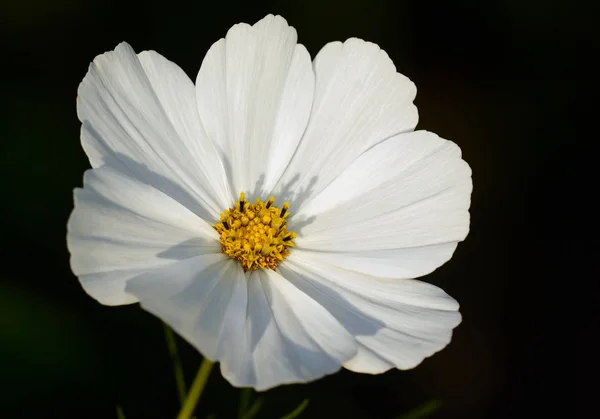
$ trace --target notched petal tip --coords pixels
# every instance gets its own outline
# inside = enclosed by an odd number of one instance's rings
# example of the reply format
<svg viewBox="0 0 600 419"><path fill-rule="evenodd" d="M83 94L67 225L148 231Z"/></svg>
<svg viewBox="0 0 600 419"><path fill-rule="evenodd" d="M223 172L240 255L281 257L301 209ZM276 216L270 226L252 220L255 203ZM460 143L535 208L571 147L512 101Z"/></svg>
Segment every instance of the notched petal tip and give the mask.
<svg viewBox="0 0 600 419"><path fill-rule="evenodd" d="M77 90L76 105L76 110L78 118L82 123L86 120L82 117L81 102L85 94L85 89L88 89L93 82L92 79L96 76L93 74L97 71L100 71L103 66L109 65L111 61L117 61L123 57L124 55L131 54L135 55L135 52L131 46L131 45L124 41L122 41L112 50L107 51L101 54L96 55L89 65L86 74L80 83Z"/></svg>
<svg viewBox="0 0 600 419"><path fill-rule="evenodd" d="M283 30L287 29L292 31L296 34L295 28L289 25L286 19L279 15L268 14L268 15L251 25L245 22L241 22L233 25L228 31L226 37L228 37L238 31L248 31L250 30L255 31L261 29L267 29L264 27L273 26L278 26Z"/></svg>
<svg viewBox="0 0 600 419"><path fill-rule="evenodd" d="M287 21L283 16L279 15L268 14L263 18L255 23L253 26L255 26L263 22L266 23L276 23L274 22L281 24L285 26L289 26L289 25Z"/></svg>
<svg viewBox="0 0 600 419"><path fill-rule="evenodd" d="M361 49L366 53L374 55L382 64L388 68L388 71L396 73L396 77L399 79L398 83L405 83L408 89L407 99L414 101L417 92L417 88L414 82L408 77L399 71L388 53L377 44L360 38L352 37L346 40L342 45L344 50L352 50L356 51Z"/></svg>

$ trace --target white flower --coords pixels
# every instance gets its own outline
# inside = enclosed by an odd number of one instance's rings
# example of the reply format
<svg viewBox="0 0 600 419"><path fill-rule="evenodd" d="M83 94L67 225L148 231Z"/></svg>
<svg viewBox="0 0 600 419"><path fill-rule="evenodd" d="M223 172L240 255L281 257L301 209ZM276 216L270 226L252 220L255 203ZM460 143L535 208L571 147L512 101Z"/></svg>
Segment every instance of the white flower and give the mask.
<svg viewBox="0 0 600 419"><path fill-rule="evenodd" d="M357 39L326 44L313 61L283 18L269 15L254 25L238 24L212 46L203 61L195 85L178 66L152 50L137 54L125 43L95 59L79 88L77 107L82 126L81 142L93 168L84 174L84 188L75 190L75 208L67 226L72 268L86 292L106 306L136 303L165 321L209 359L220 362L222 375L235 386L251 386L261 391L281 384L314 380L342 368L375 375L392 368L409 369L447 345L461 319L457 302L438 287L412 279L429 273L450 259L457 245L468 234L471 175L458 146L427 131L413 131L417 122L414 84L396 70L388 55L376 45Z"/></svg>

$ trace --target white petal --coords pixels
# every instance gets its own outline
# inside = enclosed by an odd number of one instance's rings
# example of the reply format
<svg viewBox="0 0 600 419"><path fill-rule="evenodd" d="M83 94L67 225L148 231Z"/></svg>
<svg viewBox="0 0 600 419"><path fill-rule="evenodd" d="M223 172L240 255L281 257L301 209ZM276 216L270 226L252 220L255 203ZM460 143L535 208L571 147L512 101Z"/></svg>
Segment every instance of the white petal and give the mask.
<svg viewBox="0 0 600 419"><path fill-rule="evenodd" d="M236 194L243 191L255 195L264 195L271 191L283 172L296 148L308 120L314 92L314 77L309 54L303 46L296 44L297 37L296 32L282 17L269 15L254 25L239 24L232 27L225 38L215 43L208 52L203 62L196 81L198 107L203 124L209 137L220 145L226 162L232 190Z"/></svg>
<svg viewBox="0 0 600 419"><path fill-rule="evenodd" d="M257 271L250 279L249 288L250 346L253 350L253 359L255 367L256 384L251 384L259 390L265 390L283 383L304 382L313 380L337 371L345 361L350 359L356 354L356 345L353 339L335 319L322 306L290 284L285 278L273 271Z"/></svg>
<svg viewBox="0 0 600 419"><path fill-rule="evenodd" d="M151 269L199 254L219 253L218 234L208 224L179 203L151 186L126 176L115 169L108 167L87 171L84 178L84 189L75 189L75 208L69 220L67 240L71 256L71 268L79 278L85 291L105 305L116 305L131 303L138 300L124 292L125 283L130 279Z"/></svg>
<svg viewBox="0 0 600 419"><path fill-rule="evenodd" d="M402 132L412 131L416 125L418 117L416 108L412 102L416 94L416 88L408 78L396 72L396 68L386 53L374 44L352 38L343 43L335 42L326 45L314 59L314 69L316 78L315 97L308 126L296 153L274 191L283 200L289 200L296 211L331 182L355 159L363 152L384 139Z"/></svg>
<svg viewBox="0 0 600 419"><path fill-rule="evenodd" d="M306 258L316 260L342 268L370 275L386 278L417 278L429 274L449 260L452 256L457 246L457 242L449 242L440 244L392 249L387 249L360 251L313 251L296 248L292 252L301 254Z"/></svg>
<svg viewBox="0 0 600 419"><path fill-rule="evenodd" d="M247 386L262 390L286 383L310 381L336 371L356 354L356 345L352 337L326 310L273 271L258 271L251 274L244 274L238 263L228 260L211 264L203 263L199 257L197 261L186 260L156 271L129 282L127 291L139 298L143 307L163 319L208 358L220 362L223 376L235 386Z"/></svg>
<svg viewBox="0 0 600 419"><path fill-rule="evenodd" d="M296 243L298 249L325 252L315 256L335 265L377 276L413 278L427 274L448 260L456 247L456 243L464 239L469 229L469 209L472 184L470 167L460 158L460 150L454 143L442 139L431 133L420 131L390 138L367 151L298 214L290 217L290 230L302 232Z"/></svg>
<svg viewBox="0 0 600 419"><path fill-rule="evenodd" d="M234 292L225 292L235 285L238 279L236 274L240 266L222 254L212 254L193 257L149 272L128 282L126 290L138 298L144 308L157 316L167 323L209 358L213 359L220 325L225 317L223 310L228 308L227 302ZM214 308L221 309L221 313L215 316ZM206 312L208 316L200 316Z"/></svg>
<svg viewBox="0 0 600 419"><path fill-rule="evenodd" d="M78 115L83 124L81 134L82 144L93 167L109 165L164 192L207 220L215 219L223 208L231 203L223 166L214 146L207 138L201 125L196 106L194 85L180 68L155 52L143 52L138 57L129 45L122 43L115 50L96 57L79 88L77 105Z"/></svg>
<svg viewBox="0 0 600 419"><path fill-rule="evenodd" d="M380 373L392 367L403 369L413 368L425 358L442 349L449 343L452 335L452 329L460 323L461 317L458 311L458 303L440 289L430 284L414 280L390 280L360 274L306 259L294 253L280 267L281 272L289 281L324 307L354 336L359 344L359 350L355 358L346 364L346 368L359 372Z"/></svg>
<svg viewBox="0 0 600 419"><path fill-rule="evenodd" d="M381 374L395 367L395 364L383 358L376 352L363 344L359 342L358 347L357 355L351 360L344 365L345 368L355 372L374 374Z"/></svg>

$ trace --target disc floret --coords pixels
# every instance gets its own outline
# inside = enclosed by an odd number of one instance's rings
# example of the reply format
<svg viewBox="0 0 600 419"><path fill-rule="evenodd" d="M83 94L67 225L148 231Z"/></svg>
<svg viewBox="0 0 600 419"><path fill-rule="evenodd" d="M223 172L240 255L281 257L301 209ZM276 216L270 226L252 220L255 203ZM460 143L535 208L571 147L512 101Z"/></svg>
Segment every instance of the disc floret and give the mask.
<svg viewBox="0 0 600 419"><path fill-rule="evenodd" d="M290 248L295 246L293 240L297 237L296 233L287 231L287 217L289 217L289 203L285 202L280 209L274 205L275 200L273 196L264 202L258 197L253 205L246 201L243 191L234 206L220 213L220 221L214 225L220 236L221 251L228 256L240 263L245 272L260 269L275 269L290 253Z"/></svg>

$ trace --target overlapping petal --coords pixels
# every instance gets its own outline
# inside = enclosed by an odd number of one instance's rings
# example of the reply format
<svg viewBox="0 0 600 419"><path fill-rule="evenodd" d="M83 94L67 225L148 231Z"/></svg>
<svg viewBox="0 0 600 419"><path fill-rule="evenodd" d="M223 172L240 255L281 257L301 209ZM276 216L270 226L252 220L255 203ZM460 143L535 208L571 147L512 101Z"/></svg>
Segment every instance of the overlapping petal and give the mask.
<svg viewBox="0 0 600 419"><path fill-rule="evenodd" d="M209 137L219 146L226 164L231 187L236 195L240 192L259 196L269 193L287 166L305 129L313 101L314 85L314 75L309 54L303 46L297 44L297 33L282 17L269 15L254 25L239 24L232 27L225 38L215 43L207 53L196 80L198 107L203 124Z"/></svg>
<svg viewBox="0 0 600 419"><path fill-rule="evenodd" d="M317 55L313 64L316 80L314 99L308 125L296 152L274 191L275 195L292 203L293 208L298 208L320 192L363 152L382 140L399 133L412 131L416 125L418 116L413 100L416 94L416 88L408 78L398 73L388 55L375 44L352 38L343 43L333 42L326 45Z"/></svg>
<svg viewBox="0 0 600 419"><path fill-rule="evenodd" d="M458 311L458 303L439 288L420 281L408 279L383 279L354 272L322 263L306 257L306 255L297 253L279 267L285 278L328 310L355 338L359 347L358 355L343 366L361 372L380 373L393 367L403 369L413 368L425 358L442 349L450 342L452 331L461 321L461 315Z"/></svg>
<svg viewBox="0 0 600 419"><path fill-rule="evenodd" d="M308 250L311 256L338 266L372 275L394 278L414 278L428 274L450 258L458 242L463 240L469 231L469 206L472 187L471 170L461 157L460 149L453 143L425 130L399 135L386 140L366 151L309 203L290 219L290 229L294 231L294 223L302 233L296 241L298 248Z"/></svg>
<svg viewBox="0 0 600 419"><path fill-rule="evenodd" d="M220 361L223 376L236 386L253 387L261 391L281 384L310 381L336 371L356 354L357 348L354 339L327 310L274 271L243 272L237 263L231 260L219 260L210 255L187 260L156 270L150 275L128 282L127 291L138 298L144 308L166 321L210 359Z"/></svg>
<svg viewBox="0 0 600 419"><path fill-rule="evenodd" d="M220 210L230 203L231 198L224 168L215 146L205 134L199 118L195 100L195 89L193 83L179 67L153 51L146 51L137 55L127 43L121 43L116 49L95 58L78 90L77 111L82 124L81 137L82 145L94 168L109 165L138 180L153 186L186 206L195 213L207 220L215 220Z"/></svg>
<svg viewBox="0 0 600 419"><path fill-rule="evenodd" d="M69 220L67 240L71 256L71 267L87 293L104 304L117 305L137 302L136 298L124 291L127 280L159 267L200 254L220 253L218 236L212 227L181 204L152 186L129 177L110 166L87 171L84 178L84 188L75 190L75 207Z"/></svg>

